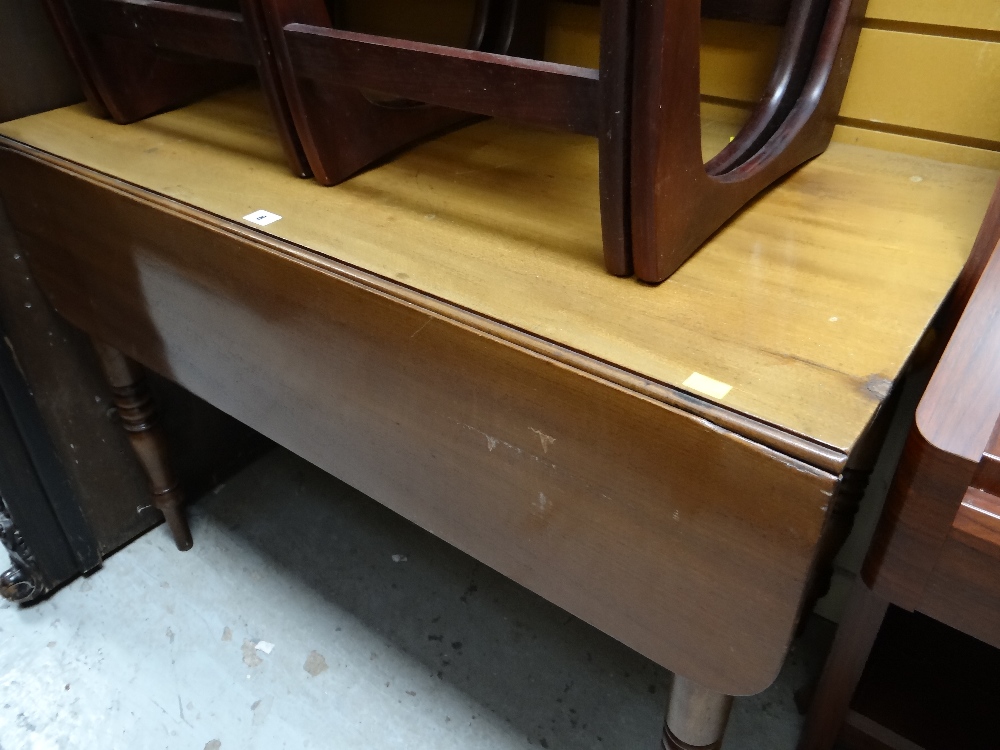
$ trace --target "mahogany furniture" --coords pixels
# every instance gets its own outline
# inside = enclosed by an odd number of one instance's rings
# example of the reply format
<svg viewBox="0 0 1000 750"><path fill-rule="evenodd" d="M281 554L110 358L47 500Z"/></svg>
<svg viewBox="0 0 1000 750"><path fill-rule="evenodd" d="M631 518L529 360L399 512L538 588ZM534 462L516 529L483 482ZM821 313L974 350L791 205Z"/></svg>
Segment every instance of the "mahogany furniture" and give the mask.
<svg viewBox="0 0 1000 750"><path fill-rule="evenodd" d="M749 4L735 0L705 2L707 16L786 26L771 81L739 134L706 165L702 159L699 60L702 3L667 0L605 0L601 5L601 69L554 64L521 55L518 44L470 51L342 30L327 12L325 0L262 0L294 117L315 174L324 184L337 184L404 143L408 131L429 132L449 118L445 110L425 109L408 112L380 109L357 93L368 88L420 102L598 137L601 152L600 187L605 260L608 270L618 275L636 274L642 281L661 282L756 194L798 165L822 152L830 141L859 36L867 0L769 0ZM543 15L545 3L505 2L511 25L517 11ZM539 20L526 18L524 39L538 36Z"/></svg>
<svg viewBox="0 0 1000 750"><path fill-rule="evenodd" d="M262 6L294 118L315 178L326 186L338 184L367 166L433 134L477 119L465 112L425 105L435 97L427 92L445 90L450 71L421 69L417 74L424 88L417 97L407 90L404 97L385 95L394 92L399 78L411 75L402 71L397 61L368 59L365 48L343 48L336 57L299 45L295 31L285 32L286 25L310 24L317 29L326 29L339 40L364 40L381 39L407 48L415 43L330 29L334 25L351 24L351 15L341 2L321 0L253 0ZM545 3L516 0L475 0L465 48L433 47L446 50L457 59L477 59L483 55L516 55L518 59L542 57L545 40ZM359 65L377 77L358 81L358 87L340 86L345 70Z"/></svg>
<svg viewBox="0 0 1000 750"><path fill-rule="evenodd" d="M622 281L603 271L596 183L599 157L592 139L486 121L430 141L333 189L288 177L257 93L237 90L121 129L72 106L0 126L0 190L37 277L58 311L93 337L186 388L504 574L629 645L677 674L668 714L667 747L715 746L732 696L757 693L771 684L852 504L896 381L965 262L997 176L995 171L836 144L744 212L658 288ZM242 218L262 208L284 218L263 229Z"/></svg>
<svg viewBox="0 0 1000 750"><path fill-rule="evenodd" d="M103 382L88 339L52 310L34 280L5 212L0 204L0 329L4 341L0 355L0 546L0 597L23 603L42 598L163 520L149 502L147 484L118 423L107 386ZM82 100L75 74L40 3L4 3L0 11L0 123ZM174 384L152 377L149 382L168 416L162 425L169 441L176 445L177 471L187 490L195 495L215 487L225 476L265 451L268 441Z"/></svg>
<svg viewBox="0 0 1000 750"><path fill-rule="evenodd" d="M827 750L833 747L849 712L850 702L889 605L923 613L1000 649L1000 376L1000 213L999 185L968 266L957 288L952 309L965 312L955 328L954 315L943 327L955 330L923 396L875 538L838 633L810 712L799 750Z"/></svg>
<svg viewBox="0 0 1000 750"><path fill-rule="evenodd" d="M129 124L168 109L172 109L246 80L250 69L255 69L268 103L290 169L301 177L311 176L276 70L274 58L255 0L179 0L175 3L158 0L46 0L49 15L77 72L87 98L98 111L106 113L120 124Z"/></svg>

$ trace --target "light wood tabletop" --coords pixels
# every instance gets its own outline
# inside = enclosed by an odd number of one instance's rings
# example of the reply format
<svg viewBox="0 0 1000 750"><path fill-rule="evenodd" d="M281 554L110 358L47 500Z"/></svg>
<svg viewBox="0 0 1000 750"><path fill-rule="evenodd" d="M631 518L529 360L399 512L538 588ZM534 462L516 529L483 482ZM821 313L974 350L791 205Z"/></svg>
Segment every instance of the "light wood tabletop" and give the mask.
<svg viewBox="0 0 1000 750"><path fill-rule="evenodd" d="M169 455L143 382L146 370L162 375L444 540L674 672L664 742L695 724L720 737L732 696L758 693L774 682L799 623L825 589L884 437L903 375L940 309L934 330L947 331L981 260L977 251L962 271L1000 169L997 109L990 98L998 60L993 2L979 0L954 13L923 1L872 0L831 148L755 200L670 279L657 287L607 275L602 258L596 141L489 121L431 140L333 189L290 176L259 92L241 88L123 128L101 120L79 105L0 125L0 194L32 273L54 309L96 341L121 415L179 546L190 544ZM780 44L780 28L706 19L701 30L702 146L706 160L728 145L765 87ZM546 60L594 67L600 50L600 4L549 3ZM363 23L435 21L412 0L348 0ZM281 218L263 227L245 219L262 210ZM453 31L462 38L469 18L458 13ZM469 3L448 1L440 9L469 10Z"/></svg>
<svg viewBox="0 0 1000 750"><path fill-rule="evenodd" d="M603 270L598 206L596 142L585 137L534 131L491 120L424 145L339 187L327 188L289 176L258 93L240 89L124 128L91 116L83 104L0 125L2 135L247 226L241 217L263 208L284 217L259 231L335 258L613 366L655 394L660 386L682 400L684 392L847 454L863 432L952 285L970 249L998 175L994 171L839 144L763 196L705 246L675 276L657 287L610 276ZM684 384L696 373L732 387L724 396ZM726 138L727 125L708 123L706 140Z"/></svg>
<svg viewBox="0 0 1000 750"><path fill-rule="evenodd" d="M882 408L964 265L997 175L987 170L838 144L754 202L665 283L654 287L605 273L601 249L594 141L488 121L426 143L333 189L290 176L257 92L238 90L127 127L96 119L83 106L57 110L0 126L0 190L34 273L55 308L111 354L110 381L123 400L119 411L154 439L144 411L132 409L145 368L158 372L481 561L676 673L668 716L692 716L705 704L722 722L732 696L758 693L774 681L803 612L821 595L862 494L892 408ZM703 109L705 152L714 154L739 125L711 104ZM166 444L139 454L152 478L170 479ZM262 227L249 220L262 210L281 218ZM179 503L169 509L177 530L186 531Z"/></svg>

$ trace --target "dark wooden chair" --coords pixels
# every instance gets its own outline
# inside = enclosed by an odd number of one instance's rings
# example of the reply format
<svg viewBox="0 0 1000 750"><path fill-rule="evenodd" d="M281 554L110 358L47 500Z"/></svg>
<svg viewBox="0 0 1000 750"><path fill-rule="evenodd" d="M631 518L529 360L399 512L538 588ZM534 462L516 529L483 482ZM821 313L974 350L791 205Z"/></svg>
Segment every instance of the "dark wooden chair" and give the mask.
<svg viewBox="0 0 1000 750"><path fill-rule="evenodd" d="M49 14L77 70L89 102L120 124L127 124L185 104L248 79L256 69L290 167L295 174L304 177L311 175L281 86L274 59L255 3L238 0L182 0L174 3L157 0L46 0Z"/></svg>
<svg viewBox="0 0 1000 750"><path fill-rule="evenodd" d="M606 265L612 273L661 282L757 193L804 161L822 152L830 141L857 43L867 0L605 0L601 4L601 62L598 70L541 61L536 52L545 3L519 0L480 0L480 15L502 31L492 42L464 49L357 33L342 28L323 0L255 0L262 4L294 117L315 175L323 184L335 184L413 140L460 121L460 113L502 117L524 123L597 136L599 142L601 205ZM706 165L701 152L699 54L701 15L764 24L784 24L785 32L774 72L762 98L736 139ZM363 96L369 89L435 107L386 108Z"/></svg>

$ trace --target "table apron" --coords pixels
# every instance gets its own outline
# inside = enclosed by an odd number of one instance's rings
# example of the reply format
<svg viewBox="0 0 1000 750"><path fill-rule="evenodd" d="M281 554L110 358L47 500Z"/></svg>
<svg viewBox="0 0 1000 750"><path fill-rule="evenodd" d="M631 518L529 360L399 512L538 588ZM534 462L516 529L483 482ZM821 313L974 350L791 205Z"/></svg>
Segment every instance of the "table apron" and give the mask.
<svg viewBox="0 0 1000 750"><path fill-rule="evenodd" d="M367 285L360 279L232 226L78 167L0 148L0 188L39 282L56 308L73 323L150 367L431 532L671 670L728 695L755 694L771 684L783 661L830 516L838 478L686 413L467 325L461 321Z"/></svg>

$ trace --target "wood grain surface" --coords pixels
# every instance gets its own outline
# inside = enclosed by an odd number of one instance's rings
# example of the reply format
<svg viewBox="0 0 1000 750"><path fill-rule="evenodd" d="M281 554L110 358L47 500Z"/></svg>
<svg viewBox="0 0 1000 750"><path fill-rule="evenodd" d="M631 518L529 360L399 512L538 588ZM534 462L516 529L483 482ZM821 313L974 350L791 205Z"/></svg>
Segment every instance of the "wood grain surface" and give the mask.
<svg viewBox="0 0 1000 750"><path fill-rule="evenodd" d="M984 452L990 449L1000 416L1000 380L996 377L1000 364L1000 253L1000 185L972 254L975 264L985 266L980 274L964 274L956 290L958 297L967 296L968 302L917 408L915 422L863 571L866 579L878 595L910 610L921 606L927 585L946 543L966 492L981 466Z"/></svg>
<svg viewBox="0 0 1000 750"><path fill-rule="evenodd" d="M1000 535L1000 520L996 517L1000 509L1000 498L970 488L963 501L951 532L942 547L920 603L920 611L1000 649Z"/></svg>
<svg viewBox="0 0 1000 750"><path fill-rule="evenodd" d="M298 76L330 85L351 86L378 91L390 91L403 98L490 116L499 116L539 125L592 135L597 135L600 108L598 97L598 71L542 61L518 59L512 64L508 56L458 48L444 48L423 43L366 36L341 30L289 23L285 28L286 43Z"/></svg>
<svg viewBox="0 0 1000 750"><path fill-rule="evenodd" d="M268 238L64 162L3 149L0 153L4 197L39 278L58 310L79 326L168 377L463 550L669 668L727 695L754 693L770 684L783 660L831 513L837 478L691 415L467 324L456 309L435 309L431 299L409 296L405 288L314 253Z"/></svg>
<svg viewBox="0 0 1000 750"><path fill-rule="evenodd" d="M917 410L917 426L924 438L937 449L965 460L975 469L988 447L1000 416L1000 360L1000 253L995 249L935 372ZM1000 235L992 245L1000 250Z"/></svg>
<svg viewBox="0 0 1000 750"><path fill-rule="evenodd" d="M849 451L870 422L958 274L971 247L996 180L996 172L834 144L828 152L792 175L724 229L670 280L656 287L608 276L602 268L596 143L585 137L541 132L490 121L439 139L333 189L288 177L257 94L240 90L123 129L90 117L83 108L66 108L1 126L0 134L233 221L263 208L285 217L262 231L505 324L533 341L549 342L594 361L604 376L727 425L739 414L809 440L820 453L806 460L833 470ZM723 398L713 398L682 385L696 372L733 387ZM727 142L732 126L708 123L708 137Z"/></svg>
<svg viewBox="0 0 1000 750"><path fill-rule="evenodd" d="M969 546L995 558L1000 562L1000 497L970 486L964 498L953 525L952 536Z"/></svg>
<svg viewBox="0 0 1000 750"><path fill-rule="evenodd" d="M1000 423L999 421L993 435L983 454L979 467L973 479L972 486L991 494L1000 497Z"/></svg>

